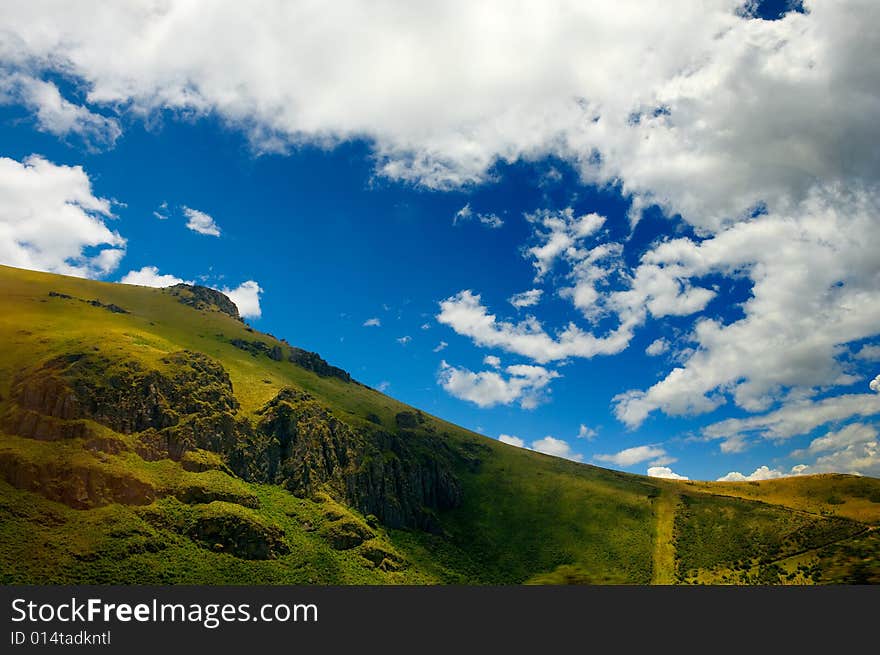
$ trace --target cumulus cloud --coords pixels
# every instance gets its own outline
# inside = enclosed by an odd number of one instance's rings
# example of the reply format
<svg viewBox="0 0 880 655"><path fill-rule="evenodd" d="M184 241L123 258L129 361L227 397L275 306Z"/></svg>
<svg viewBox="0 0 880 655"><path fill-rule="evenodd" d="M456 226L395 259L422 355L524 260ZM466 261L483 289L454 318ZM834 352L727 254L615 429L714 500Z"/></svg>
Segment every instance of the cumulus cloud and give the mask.
<svg viewBox="0 0 880 655"><path fill-rule="evenodd" d="M158 267L154 266L145 266L138 270L131 270L120 279L120 283L160 288L171 286L182 283L195 284L191 281L187 281L170 274L160 274Z"/></svg>
<svg viewBox="0 0 880 655"><path fill-rule="evenodd" d="M500 434L498 440L504 443L522 448L526 447L525 441L518 437L512 435Z"/></svg>
<svg viewBox="0 0 880 655"><path fill-rule="evenodd" d="M471 209L470 204L467 204L455 213L453 220L453 225L457 225L462 222L474 220L490 228L496 229L503 226L504 222L501 218L494 214L487 214L475 212Z"/></svg>
<svg viewBox="0 0 880 655"><path fill-rule="evenodd" d="M115 270L125 253L126 240L106 224L114 218L109 200L94 195L90 178L81 166L57 165L39 156L31 156L21 161L0 157L0 262L11 266L84 277L101 277Z"/></svg>
<svg viewBox="0 0 880 655"><path fill-rule="evenodd" d="M220 236L220 228L211 216L201 211L184 206L182 211L188 220L186 224L187 228L200 234L218 237Z"/></svg>
<svg viewBox="0 0 880 655"><path fill-rule="evenodd" d="M447 346L448 348L448 343L444 341L440 341L436 347L433 350L434 353L440 352L446 348Z"/></svg>
<svg viewBox="0 0 880 655"><path fill-rule="evenodd" d="M784 477L785 473L778 469L771 469L765 465L762 465L749 475L745 475L737 471L732 471L717 480L723 482L759 481Z"/></svg>
<svg viewBox="0 0 880 655"><path fill-rule="evenodd" d="M620 467L628 467L649 460L662 460L654 463L658 465L671 463L667 457L666 451L662 448L651 445L643 445L625 449L613 454L603 454L595 455L594 459L598 461L610 463Z"/></svg>
<svg viewBox="0 0 880 655"><path fill-rule="evenodd" d="M406 345L410 342L412 341L412 337L408 335L405 335L401 337L396 339L397 342L402 345Z"/></svg>
<svg viewBox="0 0 880 655"><path fill-rule="evenodd" d="M224 287L220 290L229 297L236 305L241 316L245 318L260 318L261 314L260 297L263 290L254 280L249 280L244 282L234 289Z"/></svg>
<svg viewBox="0 0 880 655"><path fill-rule="evenodd" d="M335 10L299 2L274 2L261 12L250 12L233 2L166 3L158 6L145 1L97 6L85 16L65 2L13 3L3 7L4 34L0 55L10 66L55 69L87 82L89 101L149 113L165 108L200 115L215 114L246 131L257 149L278 152L304 141L329 144L365 134L374 144L378 173L439 189L487 180L494 162L552 154L576 163L586 180L618 181L643 204L658 201L686 215L701 214L709 221L740 213L762 200L775 201L802 193L806 178L842 179L877 169L877 154L870 148L879 72L871 63L878 36L864 26L875 23L877 6L863 0L805 3L808 13L790 13L781 21L754 20L739 10L742 0L674 1L647 8L637 0L610 0L580 5L535 2L513 13L503 1L476 8L463 0L413 12L392 1L369 9L348 5ZM324 61L321 75L311 74L314 60ZM609 62L602 66L583 66L584 61Z"/></svg>
<svg viewBox="0 0 880 655"><path fill-rule="evenodd" d="M636 427L655 409L674 416L707 412L726 402L729 395L736 404L750 413L765 410L792 390L807 392L855 381L840 358L843 344L875 335L880 324L880 289L875 282L880 276L880 260L874 255L880 247L880 232L877 228L880 205L876 194L827 190L813 194L796 208L730 226L700 242L682 238L664 242L646 254L640 267L655 266L684 279L716 273L745 277L751 282L751 296L742 306L744 317L728 323L708 317L697 320L690 338L696 346L684 361L648 390L623 393L617 399L616 415L625 423Z"/></svg>
<svg viewBox="0 0 880 655"><path fill-rule="evenodd" d="M801 469L802 474L838 472L860 475L867 475L875 477L880 476L880 450L877 439L851 444L818 457L814 463Z"/></svg>
<svg viewBox="0 0 880 655"><path fill-rule="evenodd" d="M800 472L804 474L830 472L842 472L863 475L880 476L880 451L877 440L878 432L875 426L857 422L848 425L836 431L829 432L812 440L808 447L791 453L791 458L803 458L817 456L813 464L801 466Z"/></svg>
<svg viewBox="0 0 880 655"><path fill-rule="evenodd" d="M545 400L549 391L548 386L553 379L560 377L559 373L539 366L527 365L515 365L506 367L503 371L488 371L474 372L464 368L452 366L443 360L437 380L449 394L457 398L468 401L485 408L501 404L507 406L517 401L523 409L533 409Z"/></svg>
<svg viewBox="0 0 880 655"><path fill-rule="evenodd" d="M669 342L662 338L658 338L650 343L645 349L645 353L650 356L658 356L668 351L669 347Z"/></svg>
<svg viewBox="0 0 880 655"><path fill-rule="evenodd" d="M534 306L539 303L544 291L540 289L531 289L529 290L515 294L509 298L509 302L518 309Z"/></svg>
<svg viewBox="0 0 880 655"><path fill-rule="evenodd" d="M584 424L580 424L578 433L576 438L592 441L599 434L596 430Z"/></svg>
<svg viewBox="0 0 880 655"><path fill-rule="evenodd" d="M436 317L439 322L449 326L457 333L470 338L478 345L497 348L528 357L541 364L571 357L591 357L597 354L613 354L624 350L631 337L631 326L621 326L601 338L584 331L572 323L555 335L550 335L536 318L530 317L518 322L500 321L482 305L481 296L469 290L465 290L440 302L440 312Z"/></svg>
<svg viewBox="0 0 880 655"><path fill-rule="evenodd" d="M373 317L366 320L362 325L365 327L381 327L381 320L377 317Z"/></svg>
<svg viewBox="0 0 880 655"><path fill-rule="evenodd" d="M877 375L869 384L869 388L873 391L880 393L880 375Z"/></svg>
<svg viewBox="0 0 880 655"><path fill-rule="evenodd" d="M63 97L54 83L19 73L0 74L0 104L14 103L23 105L34 113L38 130L61 137L78 136L90 150L98 150L112 147L122 132L117 120L92 112L86 107L72 103Z"/></svg>
<svg viewBox="0 0 880 655"><path fill-rule="evenodd" d="M573 209L569 207L560 211L542 210L526 215L526 219L534 225L536 238L539 243L526 251L526 255L532 259L536 272L536 280L543 278L553 267L557 259L564 257L571 259L580 259L576 246L583 239L593 234L601 228L606 219L595 213L575 217Z"/></svg>
<svg viewBox="0 0 880 655"><path fill-rule="evenodd" d="M583 456L573 452L570 445L564 440L555 438L551 436L547 436L542 439L533 441L531 445L532 449L542 453L575 461L582 461Z"/></svg>
<svg viewBox="0 0 880 655"><path fill-rule="evenodd" d="M674 472L671 468L664 466L653 466L647 468L647 476L652 477L679 480L689 480L687 476L680 475Z"/></svg>
<svg viewBox="0 0 880 655"><path fill-rule="evenodd" d="M501 364L501 360L496 356L488 355L483 358L483 363L494 368L500 368Z"/></svg>
<svg viewBox="0 0 880 655"><path fill-rule="evenodd" d="M880 414L880 394L844 394L819 400L805 399L791 400L780 408L769 413L743 418L728 419L710 424L702 429L702 434L709 439L725 439L742 438L748 435L755 435L762 438L778 441L809 433L818 427L832 423L841 422L854 417L866 417Z"/></svg>
<svg viewBox="0 0 880 655"><path fill-rule="evenodd" d="M830 451L839 450L848 446L875 441L877 437L877 430L873 426L861 423L852 423L837 431L830 432L811 441L807 449L792 452L792 457L800 457Z"/></svg>

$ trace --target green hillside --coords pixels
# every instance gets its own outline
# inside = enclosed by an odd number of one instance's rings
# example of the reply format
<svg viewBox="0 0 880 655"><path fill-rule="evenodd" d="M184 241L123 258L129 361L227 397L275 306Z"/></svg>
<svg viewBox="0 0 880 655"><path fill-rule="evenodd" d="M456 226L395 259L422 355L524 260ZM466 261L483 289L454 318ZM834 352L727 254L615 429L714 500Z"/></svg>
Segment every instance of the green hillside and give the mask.
<svg viewBox="0 0 880 655"><path fill-rule="evenodd" d="M427 415L363 385L319 356L247 327L224 296L206 289L181 286L165 290L106 283L0 267L0 583L141 583L320 584L791 583L880 582L880 480L838 474L755 483L700 483L659 480L579 464L502 444Z"/></svg>

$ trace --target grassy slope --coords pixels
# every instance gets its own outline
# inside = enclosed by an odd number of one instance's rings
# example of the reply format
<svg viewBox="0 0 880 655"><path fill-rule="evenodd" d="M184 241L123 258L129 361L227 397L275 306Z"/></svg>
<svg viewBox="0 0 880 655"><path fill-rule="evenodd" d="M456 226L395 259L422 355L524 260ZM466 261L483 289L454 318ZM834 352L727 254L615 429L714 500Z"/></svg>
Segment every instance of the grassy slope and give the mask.
<svg viewBox="0 0 880 655"><path fill-rule="evenodd" d="M131 453L98 457L77 450L81 443L37 442L0 433L0 449L39 465L78 459L89 470L129 475L155 487L163 497L146 506L111 505L97 509L75 510L0 482L0 566L6 581L233 582L398 583L454 582L506 583L563 581L644 583L652 581L656 539L669 542L666 499L681 494L722 504L725 512L677 512L675 518L676 557L690 567L694 543L712 544L718 555L710 562L698 562L705 571L734 557L704 534L720 526L732 533L740 529L731 508L755 508L755 500L775 504L759 521L770 531L786 529L796 515L823 526L831 515L859 521L856 529L834 533L838 550L826 555L846 570L846 536L880 520L880 481L842 476L783 480L751 485L660 481L574 463L511 447L430 417L424 428L443 434L457 446L478 450L482 464L477 472L459 471L464 493L463 506L441 515L446 536L374 527L375 537L359 549L339 551L328 547L324 533L343 521L364 522L361 516L327 498L298 499L275 487L248 485L216 471L188 473L169 460L147 463ZM285 386L296 386L314 394L343 420L357 426L374 413L390 431L397 413L410 408L369 388L319 376L292 364L253 356L229 344L231 338L275 342L221 313L195 311L160 290L96 282L0 267L0 411L16 374L55 355L95 349L155 366L167 353L184 349L203 352L223 363L244 413L253 412ZM241 509L250 519L281 529L289 552L265 561L244 560L199 545L168 528L170 521L193 521L188 513L232 510L226 505L185 505L169 497L197 481L214 491L258 497L259 509ZM369 546L406 560L406 565L390 571L369 564ZM131 313L117 314L77 301L47 296L52 291L118 305ZM872 555L873 542L856 548ZM654 516L662 508L661 523Z"/></svg>

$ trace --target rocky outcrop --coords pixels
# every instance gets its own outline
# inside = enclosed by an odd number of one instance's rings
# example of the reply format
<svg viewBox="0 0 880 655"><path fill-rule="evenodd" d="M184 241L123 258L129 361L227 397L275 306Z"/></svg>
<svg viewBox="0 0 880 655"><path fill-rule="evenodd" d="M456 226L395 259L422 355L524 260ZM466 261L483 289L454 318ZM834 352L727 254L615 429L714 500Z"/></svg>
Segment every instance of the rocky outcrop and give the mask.
<svg viewBox="0 0 880 655"><path fill-rule="evenodd" d="M97 465L77 464L58 461L31 461L11 451L0 451L0 476L14 487L35 492L47 498L76 509L88 509L114 503L130 505L147 505L157 498L156 489L149 483L134 476L110 470Z"/></svg>
<svg viewBox="0 0 880 655"><path fill-rule="evenodd" d="M46 422L47 418L67 421L54 426L56 430L76 430L67 437L84 436L83 429L70 421L87 418L123 434L141 433L145 451L158 450L157 455L179 457L188 448L207 442L215 452L235 439L235 413L238 406L228 374L216 361L200 353L182 351L163 358L161 369L149 369L134 360L112 360L97 354L73 354L52 359L13 384L11 398L20 410L8 414L5 424L14 433L33 437L53 427Z"/></svg>
<svg viewBox="0 0 880 655"><path fill-rule="evenodd" d="M322 377L334 377L346 382L351 382L352 378L348 372L338 367L330 365L327 361L320 357L317 353L294 347L290 347L290 352L287 356L288 361L300 367L315 373ZM285 357L284 350L279 344L271 345L263 341L234 338L229 341L234 346L249 353L254 357L262 355L276 361L282 361Z"/></svg>
<svg viewBox="0 0 880 655"><path fill-rule="evenodd" d="M434 512L459 506L461 499L461 487L452 467L456 456L440 438L428 435L417 437L387 433L380 430L368 432L357 431L324 408L309 394L286 388L258 412L259 419L252 438L259 446L252 448L249 457L229 460L233 469L246 476L265 473L267 481L283 484L296 495L307 495L315 492L319 486L328 486L340 497L365 514L373 514L389 527L414 527L435 531L440 528ZM246 462L252 466L240 468Z"/></svg>
<svg viewBox="0 0 880 655"><path fill-rule="evenodd" d="M334 550L348 550L359 546L369 539L375 537L375 533L366 526L357 521L347 518L343 518L326 524L319 533L329 544Z"/></svg>
<svg viewBox="0 0 880 655"><path fill-rule="evenodd" d="M289 361L301 367L311 371L323 377L335 377L346 382L351 382L352 378L348 372L338 367L331 365L314 352L310 352L299 348L293 348L288 358Z"/></svg>
<svg viewBox="0 0 880 655"><path fill-rule="evenodd" d="M163 291L178 298L179 302L203 311L218 311L226 314L242 322L237 306L223 293L214 289L198 285L190 285L181 283L164 289Z"/></svg>
<svg viewBox="0 0 880 655"><path fill-rule="evenodd" d="M402 453L391 451L368 456L358 469L346 478L346 499L362 512L375 515L385 524L391 527L414 527L431 532L440 532L440 525L435 511L455 508L461 503L462 495L460 484L447 462L437 457L412 455L405 446Z"/></svg>
<svg viewBox="0 0 880 655"><path fill-rule="evenodd" d="M125 314L129 314L129 311L113 303L104 303L97 299L87 300L76 298L67 294L52 291L47 295L50 297L68 300L76 300L97 308L101 308L111 312L112 313Z"/></svg>
<svg viewBox="0 0 880 655"><path fill-rule="evenodd" d="M182 351L165 356L154 369L134 360L111 359L96 353L80 353L51 359L13 383L10 408L3 422L15 434L42 439L85 438L94 443L98 436L89 434L89 420L118 433L134 435L134 439L110 445L133 448L144 460L175 459L192 472L222 468L248 481L279 484L301 498L323 491L392 527L412 527L435 531L440 528L435 513L461 504L461 488L454 471L465 459L463 454L449 449L448 442L424 427L426 419L420 412L401 412L396 416L397 430L386 432L381 425L353 428L307 393L291 388L283 389L250 419L240 416L229 376L219 363L200 352ZM237 501L231 497L202 494L195 486L184 494L185 502ZM94 450L105 450L96 441Z"/></svg>
<svg viewBox="0 0 880 655"><path fill-rule="evenodd" d="M290 551L283 540L283 533L277 526L264 524L255 517L245 515L237 511L219 511L216 507L222 507L224 503L213 503L209 510L202 512L188 529L187 536L207 548L220 552L225 552L243 559L260 560L273 559Z"/></svg>

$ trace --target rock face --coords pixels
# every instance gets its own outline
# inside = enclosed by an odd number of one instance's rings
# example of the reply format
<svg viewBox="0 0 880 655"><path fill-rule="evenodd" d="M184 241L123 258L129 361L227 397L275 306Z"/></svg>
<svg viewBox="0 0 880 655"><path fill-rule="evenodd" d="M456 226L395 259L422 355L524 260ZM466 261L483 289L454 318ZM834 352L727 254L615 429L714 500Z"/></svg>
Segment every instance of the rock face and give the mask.
<svg viewBox="0 0 880 655"><path fill-rule="evenodd" d="M283 484L296 495L312 494L319 485L328 485L341 497L364 514L373 514L389 527L414 527L430 530L439 529L434 512L459 506L461 499L461 487L452 469L456 456L442 439L428 435L419 436L389 433L381 430L357 431L322 407L309 394L291 389L284 389L260 410L254 436L262 459L240 472L245 475L266 475L266 481ZM242 465L244 461L230 461L231 466Z"/></svg>
<svg viewBox="0 0 880 655"><path fill-rule="evenodd" d="M288 356L289 361L301 367L314 372L323 377L335 377L347 382L351 382L352 378L348 372L338 367L331 365L323 359L316 353L307 351L299 348L292 348L292 353Z"/></svg>
<svg viewBox="0 0 880 655"><path fill-rule="evenodd" d="M176 296L180 302L199 310L212 311L218 311L229 315L237 320L242 321L237 306L223 293L214 289L198 285L190 285L181 283L164 289L166 293Z"/></svg>
<svg viewBox="0 0 880 655"><path fill-rule="evenodd" d="M201 353L182 351L165 356L154 369L133 360L113 360L95 353L78 353L52 359L12 384L13 409L4 418L4 425L13 433L33 438L87 438L89 419L119 433L135 435L138 455L149 460L168 458L184 462L189 469L224 468L246 480L281 485L298 496L309 496L324 490L366 514L371 514L390 527L413 527L433 531L440 528L435 513L461 504L461 487L454 471L456 465L466 462L465 455L451 450L444 439L419 429L425 420L422 414L406 411L397 415L397 431L388 432L379 425L358 429L341 420L307 393L291 388L283 389L250 418L240 416L229 376L218 362ZM195 489L191 501L230 500L226 498L201 498ZM210 452L220 457L212 462Z"/></svg>
<svg viewBox="0 0 880 655"><path fill-rule="evenodd" d="M88 509L114 503L130 505L147 505L157 498L156 490L147 482L130 475L110 471L93 466L29 461L7 451L0 451L0 477L16 488L36 491L48 499L63 503L76 509Z"/></svg>
<svg viewBox="0 0 880 655"><path fill-rule="evenodd" d="M322 377L334 377L350 383L352 379L348 372L338 367L331 365L316 353L297 348L292 346L286 360L300 367L313 372ZM284 349L277 344L271 346L267 343L259 340L248 340L236 338L229 341L231 344L240 349L250 353L254 357L263 355L275 361L281 361L285 358Z"/></svg>
<svg viewBox="0 0 880 655"><path fill-rule="evenodd" d="M105 309L111 313L126 314L130 313L125 309L113 303L104 303L97 299L87 300L76 298L67 294L51 291L48 294L49 297L67 300L76 300L87 304L94 307Z"/></svg>

